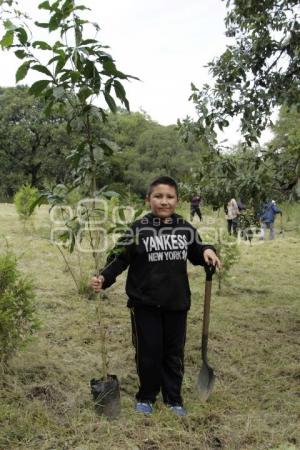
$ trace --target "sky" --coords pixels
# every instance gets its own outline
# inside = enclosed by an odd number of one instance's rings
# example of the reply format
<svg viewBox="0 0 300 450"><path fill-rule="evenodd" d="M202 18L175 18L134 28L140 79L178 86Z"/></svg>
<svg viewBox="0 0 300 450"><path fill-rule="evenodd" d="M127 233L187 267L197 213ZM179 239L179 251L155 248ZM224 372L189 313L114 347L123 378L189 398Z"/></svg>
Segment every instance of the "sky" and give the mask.
<svg viewBox="0 0 300 450"><path fill-rule="evenodd" d="M132 111L145 111L154 120L164 125L175 124L178 118L183 119L188 115L196 119L194 106L188 99L191 92L190 86L192 81L198 88L212 80L205 65L224 51L228 42L225 33L224 19L226 14L225 1L217 0L114 0L107 1L95 0L82 0L81 3L91 8L89 19L99 24L101 29L97 37L100 42L110 46L110 52L116 61L118 69L126 73L138 77L141 81L133 80L125 86ZM16 69L20 63L13 54L0 52L1 67L6 69L0 71L0 86L14 86ZM241 138L236 122L224 133L219 135L219 140L228 139L228 144L236 144ZM37 14L38 0L19 0L20 9L25 9L36 21L41 19ZM270 138L270 132L265 132L262 142ZM28 76L24 81L29 83L34 80ZM35 39L44 38L36 35Z"/></svg>

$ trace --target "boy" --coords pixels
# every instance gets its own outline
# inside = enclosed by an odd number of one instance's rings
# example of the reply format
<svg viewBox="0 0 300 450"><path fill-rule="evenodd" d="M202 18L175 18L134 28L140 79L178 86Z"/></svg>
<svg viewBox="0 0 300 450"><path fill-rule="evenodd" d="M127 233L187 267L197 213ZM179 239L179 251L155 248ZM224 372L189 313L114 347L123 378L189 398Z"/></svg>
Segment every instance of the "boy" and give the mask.
<svg viewBox="0 0 300 450"><path fill-rule="evenodd" d="M187 259L196 265L212 264L220 268L220 262L211 246L203 245L197 231L179 215L174 213L178 202L178 190L176 181L168 176L157 177L150 185L146 196L151 212L133 224L123 241L123 249L110 262L98 277L92 277L92 286L96 293L112 285L119 274L129 266L126 287L128 298L127 306L131 309L132 332L136 353L135 357L140 386L136 396L136 411L151 415L156 397L161 389L164 403L176 414L182 416L186 414L181 395L181 390L184 368L184 352L187 312L190 307L190 292L187 271Z"/></svg>

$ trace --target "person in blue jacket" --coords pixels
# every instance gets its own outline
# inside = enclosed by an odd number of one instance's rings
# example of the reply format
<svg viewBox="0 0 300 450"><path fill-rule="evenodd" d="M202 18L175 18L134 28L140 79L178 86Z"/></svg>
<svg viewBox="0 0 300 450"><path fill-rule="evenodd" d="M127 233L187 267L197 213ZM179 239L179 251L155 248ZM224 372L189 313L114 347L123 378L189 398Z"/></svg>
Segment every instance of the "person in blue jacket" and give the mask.
<svg viewBox="0 0 300 450"><path fill-rule="evenodd" d="M269 228L270 230L269 239L272 240L274 239L274 225L276 214L281 214L282 216L282 211L277 207L276 203L273 199L272 201L266 203L263 207L260 214L260 219L262 227L261 228L261 235L260 240L264 240L265 239L266 229Z"/></svg>

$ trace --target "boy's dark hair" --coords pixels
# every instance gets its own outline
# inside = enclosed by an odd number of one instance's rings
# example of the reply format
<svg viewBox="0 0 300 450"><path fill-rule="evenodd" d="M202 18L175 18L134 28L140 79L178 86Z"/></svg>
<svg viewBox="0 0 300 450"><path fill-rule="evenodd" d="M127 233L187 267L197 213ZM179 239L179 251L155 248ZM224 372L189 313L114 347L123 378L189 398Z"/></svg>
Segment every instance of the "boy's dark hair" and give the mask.
<svg viewBox="0 0 300 450"><path fill-rule="evenodd" d="M177 197L179 196L178 191L178 187L177 183L172 177L166 176L160 176L156 178L149 184L147 191L147 197L149 197L150 196L152 192L154 187L160 184L163 184L171 186L175 188L176 193Z"/></svg>

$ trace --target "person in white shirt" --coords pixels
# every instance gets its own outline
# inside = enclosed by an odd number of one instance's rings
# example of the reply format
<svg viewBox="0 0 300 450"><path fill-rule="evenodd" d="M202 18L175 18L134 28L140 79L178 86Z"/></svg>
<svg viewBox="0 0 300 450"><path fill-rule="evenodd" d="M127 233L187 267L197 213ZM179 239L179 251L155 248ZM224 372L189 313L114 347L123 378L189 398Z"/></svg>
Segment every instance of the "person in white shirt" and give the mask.
<svg viewBox="0 0 300 450"><path fill-rule="evenodd" d="M229 235L232 235L237 236L238 217L240 213L237 202L234 198L231 198L227 205L226 217L227 221L227 227Z"/></svg>

